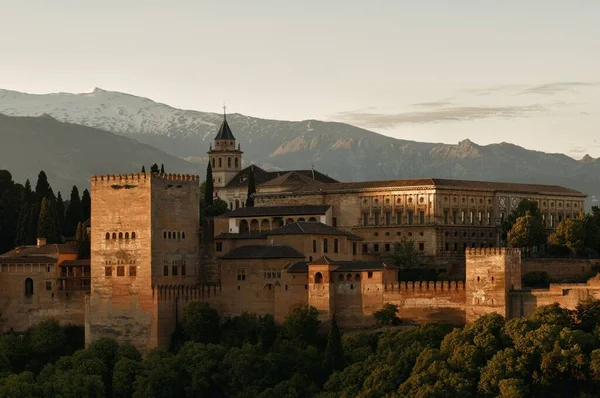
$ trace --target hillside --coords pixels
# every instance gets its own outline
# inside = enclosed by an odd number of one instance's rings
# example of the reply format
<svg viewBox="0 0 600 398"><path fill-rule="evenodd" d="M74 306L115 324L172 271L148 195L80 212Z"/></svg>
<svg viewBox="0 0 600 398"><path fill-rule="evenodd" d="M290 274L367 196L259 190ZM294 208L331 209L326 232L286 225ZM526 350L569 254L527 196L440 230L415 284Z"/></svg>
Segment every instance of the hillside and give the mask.
<svg viewBox="0 0 600 398"><path fill-rule="evenodd" d="M70 191L73 184L77 185L81 189L89 187L89 177L94 174L107 173L132 173L140 171L142 164L148 169L152 163L164 163L167 171L172 170L181 173L193 173L198 174L199 168L195 165L155 148L132 139L97 129L78 125L60 122L47 115L36 117L11 117L0 114L0 169L8 169L16 182L23 183L27 177L34 186L40 169L45 171L53 188L62 192L65 197Z"/></svg>
<svg viewBox="0 0 600 398"><path fill-rule="evenodd" d="M454 145L436 143L423 143L392 138L346 124L311 120L293 122L260 119L232 113L227 118L244 152L244 159L274 169L315 167L340 180L385 179L419 177L436 177L559 184L582 191L592 196L600 196L600 164L597 159L587 158L578 161L562 154L550 154L529 150L507 143L480 146L466 139ZM206 153L223 117L219 114L178 109L143 98L127 94L95 89L92 93L32 95L0 89L0 112L11 115L32 116L47 113L62 121L81 124L117 133L137 140L179 157L202 163L206 160Z"/></svg>

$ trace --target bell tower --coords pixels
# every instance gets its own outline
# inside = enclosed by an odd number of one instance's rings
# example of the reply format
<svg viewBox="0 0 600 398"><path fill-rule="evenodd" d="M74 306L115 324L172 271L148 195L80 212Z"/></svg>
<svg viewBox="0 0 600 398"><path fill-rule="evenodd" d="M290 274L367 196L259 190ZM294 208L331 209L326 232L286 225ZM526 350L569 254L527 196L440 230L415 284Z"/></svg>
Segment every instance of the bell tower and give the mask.
<svg viewBox="0 0 600 398"><path fill-rule="evenodd" d="M221 188L226 186L237 174L241 169L242 153L239 144L236 149L236 140L230 128L226 118L226 107L224 106L223 121L214 140L214 149L211 144L208 154L212 166L213 184L214 188Z"/></svg>

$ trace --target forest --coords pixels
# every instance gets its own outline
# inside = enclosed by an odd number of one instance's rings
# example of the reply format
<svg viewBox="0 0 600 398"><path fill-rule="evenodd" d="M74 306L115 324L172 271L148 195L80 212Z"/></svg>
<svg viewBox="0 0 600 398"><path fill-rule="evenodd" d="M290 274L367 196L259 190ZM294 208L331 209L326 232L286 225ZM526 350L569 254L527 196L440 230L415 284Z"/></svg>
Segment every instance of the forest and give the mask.
<svg viewBox="0 0 600 398"><path fill-rule="evenodd" d="M187 306L170 350L155 349L143 357L130 343L120 344L111 339L99 339L83 350L82 330L72 327L62 327L54 320L45 321L23 334L0 335L0 397L130 397L344 397L595 397L600 386L600 300L582 301L573 312L555 305L541 307L529 317L506 320L498 314L488 314L461 329L439 324L382 326L342 333L334 315L326 325L320 324L315 307L296 308L279 327L270 315L243 314L232 318L223 318L205 303L195 302Z"/></svg>

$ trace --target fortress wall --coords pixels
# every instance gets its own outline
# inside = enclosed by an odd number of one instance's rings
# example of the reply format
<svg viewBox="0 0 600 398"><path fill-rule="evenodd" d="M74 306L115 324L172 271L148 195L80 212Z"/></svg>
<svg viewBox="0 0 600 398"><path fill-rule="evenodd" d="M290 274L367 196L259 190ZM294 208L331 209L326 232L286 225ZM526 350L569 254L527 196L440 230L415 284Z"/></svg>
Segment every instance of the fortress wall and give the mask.
<svg viewBox="0 0 600 398"><path fill-rule="evenodd" d="M577 279L590 272L594 266L600 266L600 259L594 259L542 258L524 258L522 261L522 274L535 271L543 271L547 272L552 280L558 281L568 279Z"/></svg>

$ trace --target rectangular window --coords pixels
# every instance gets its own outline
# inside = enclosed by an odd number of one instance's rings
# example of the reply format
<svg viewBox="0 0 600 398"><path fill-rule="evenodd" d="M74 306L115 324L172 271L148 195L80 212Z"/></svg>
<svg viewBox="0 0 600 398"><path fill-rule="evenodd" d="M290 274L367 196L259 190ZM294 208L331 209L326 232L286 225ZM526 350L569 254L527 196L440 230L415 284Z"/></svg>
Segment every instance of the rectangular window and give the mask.
<svg viewBox="0 0 600 398"><path fill-rule="evenodd" d="M465 218L465 212L463 211L461 211L461 223L464 224L465 224L466 219Z"/></svg>
<svg viewBox="0 0 600 398"><path fill-rule="evenodd" d="M396 215L396 223L397 225L401 225L402 223L402 214L401 212L397 212Z"/></svg>
<svg viewBox="0 0 600 398"><path fill-rule="evenodd" d="M337 227L337 219L338 218L334 217L332 219L332 225L333 227Z"/></svg>
<svg viewBox="0 0 600 398"><path fill-rule="evenodd" d="M478 221L481 226L482 223L482 212L478 212Z"/></svg>
<svg viewBox="0 0 600 398"><path fill-rule="evenodd" d="M504 222L504 213L500 213L500 223L503 224Z"/></svg>
<svg viewBox="0 0 600 398"><path fill-rule="evenodd" d="M458 244L456 243L454 243L453 248L454 251L456 252L458 249Z"/></svg>
<svg viewBox="0 0 600 398"><path fill-rule="evenodd" d="M369 214L367 213L363 213L363 226L368 226L369 224Z"/></svg>
<svg viewBox="0 0 600 398"><path fill-rule="evenodd" d="M453 211L452 218L452 223L456 225L457 223L458 225L458 213L457 211Z"/></svg>
<svg viewBox="0 0 600 398"><path fill-rule="evenodd" d="M353 247L352 251L353 249L353 255L357 255L357 243L355 242L353 242L352 249Z"/></svg>
<svg viewBox="0 0 600 398"><path fill-rule="evenodd" d="M379 244L375 243L373 246L374 252L379 252Z"/></svg>
<svg viewBox="0 0 600 398"><path fill-rule="evenodd" d="M373 277L373 272L371 271L370 270L367 274L367 276L369 279Z"/></svg>
<svg viewBox="0 0 600 398"><path fill-rule="evenodd" d="M409 211L408 214L408 224L411 225L413 224L414 220L414 213L411 211Z"/></svg>
<svg viewBox="0 0 600 398"><path fill-rule="evenodd" d="M338 253L339 251L339 244L338 239L334 239L334 253Z"/></svg>
<svg viewBox="0 0 600 398"><path fill-rule="evenodd" d="M488 212L487 215L487 225L491 225L491 212Z"/></svg>
<svg viewBox="0 0 600 398"><path fill-rule="evenodd" d="M163 268L163 276L168 276L169 274L169 268L166 264Z"/></svg>
<svg viewBox="0 0 600 398"><path fill-rule="evenodd" d="M419 211L419 223L421 224L425 224L425 212L423 211Z"/></svg>
<svg viewBox="0 0 600 398"><path fill-rule="evenodd" d="M329 239L325 238L323 240L323 251L324 253L328 253L328 240Z"/></svg>
<svg viewBox="0 0 600 398"><path fill-rule="evenodd" d="M125 276L125 267L123 266L117 266L117 276Z"/></svg>
<svg viewBox="0 0 600 398"><path fill-rule="evenodd" d="M186 276L186 265L184 262L181 267L181 274L182 276Z"/></svg>
<svg viewBox="0 0 600 398"><path fill-rule="evenodd" d="M47 292L48 290L49 292L52 288L52 282L46 282L45 284Z"/></svg>
<svg viewBox="0 0 600 398"><path fill-rule="evenodd" d="M390 252L390 245L391 244L387 243L385 245L385 252Z"/></svg>
<svg viewBox="0 0 600 398"><path fill-rule="evenodd" d="M177 276L178 274L178 267L177 265L173 265L172 268L172 276Z"/></svg>
<svg viewBox="0 0 600 398"><path fill-rule="evenodd" d="M368 251L368 244L363 244L362 247L362 251L363 253L367 253Z"/></svg>
<svg viewBox="0 0 600 398"><path fill-rule="evenodd" d="M419 249L420 251L424 251L425 249L425 243L421 242L419 244Z"/></svg>
<svg viewBox="0 0 600 398"><path fill-rule="evenodd" d="M374 225L377 226L379 225L380 217L380 212L378 211L376 212L374 212Z"/></svg>
<svg viewBox="0 0 600 398"><path fill-rule="evenodd" d="M107 277L111 277L112 275L112 267L105 267L105 276Z"/></svg>
<svg viewBox="0 0 600 398"><path fill-rule="evenodd" d="M550 215L550 227L554 227L554 215Z"/></svg>
<svg viewBox="0 0 600 398"><path fill-rule="evenodd" d="M312 242L312 249L313 253L316 253L317 251L317 242L318 241L314 240Z"/></svg>
<svg viewBox="0 0 600 398"><path fill-rule="evenodd" d="M237 280L240 281L244 281L246 278L245 269L237 269Z"/></svg>
<svg viewBox="0 0 600 398"><path fill-rule="evenodd" d="M449 244L447 241L445 244L445 251L449 251Z"/></svg>
<svg viewBox="0 0 600 398"><path fill-rule="evenodd" d="M214 249L218 252L222 252L223 248L223 246L222 242L216 242L216 249Z"/></svg>
<svg viewBox="0 0 600 398"><path fill-rule="evenodd" d="M469 222L470 224L474 224L474 214L472 210L469 214Z"/></svg>
<svg viewBox="0 0 600 398"><path fill-rule="evenodd" d="M448 218L448 210L444 210L443 213L443 222L444 224L448 224L449 219Z"/></svg>
<svg viewBox="0 0 600 398"><path fill-rule="evenodd" d="M385 215L385 220L387 226L388 224L388 227L391 223L391 212L386 212Z"/></svg>
<svg viewBox="0 0 600 398"><path fill-rule="evenodd" d="M137 270L136 266L130 266L129 269L129 276L131 277L135 277L137 272Z"/></svg>

